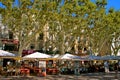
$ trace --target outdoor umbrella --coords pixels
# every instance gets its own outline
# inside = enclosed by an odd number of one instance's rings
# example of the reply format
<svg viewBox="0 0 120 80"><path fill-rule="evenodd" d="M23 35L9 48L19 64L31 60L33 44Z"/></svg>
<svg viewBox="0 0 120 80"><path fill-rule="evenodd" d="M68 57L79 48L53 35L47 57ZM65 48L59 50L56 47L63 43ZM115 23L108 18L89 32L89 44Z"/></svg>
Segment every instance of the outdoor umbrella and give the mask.
<svg viewBox="0 0 120 80"><path fill-rule="evenodd" d="M102 57L93 55L89 55L84 58L87 60L101 60L101 58Z"/></svg>
<svg viewBox="0 0 120 80"><path fill-rule="evenodd" d="M104 56L100 59L103 60L115 60L116 58L116 56L110 55L106 55L108 56Z"/></svg>
<svg viewBox="0 0 120 80"><path fill-rule="evenodd" d="M2 50L0 50L0 57L14 57L15 55L16 54L12 53Z"/></svg>
<svg viewBox="0 0 120 80"><path fill-rule="evenodd" d="M67 59L80 60L81 59L80 56L73 55L68 53L67 53L63 55L62 55L59 57L57 58L62 59Z"/></svg>
<svg viewBox="0 0 120 80"><path fill-rule="evenodd" d="M31 54L30 54L23 57L24 58L51 58L51 56L44 53L36 52Z"/></svg>

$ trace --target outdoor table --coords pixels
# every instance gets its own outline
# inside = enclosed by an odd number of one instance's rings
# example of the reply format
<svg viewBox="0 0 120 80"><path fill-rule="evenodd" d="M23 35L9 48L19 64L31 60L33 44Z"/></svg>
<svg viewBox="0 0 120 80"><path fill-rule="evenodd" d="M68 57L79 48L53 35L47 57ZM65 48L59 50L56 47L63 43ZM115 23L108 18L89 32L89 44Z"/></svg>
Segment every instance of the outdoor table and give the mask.
<svg viewBox="0 0 120 80"><path fill-rule="evenodd" d="M20 71L21 74L24 75L29 75L30 74L30 70L26 68L21 68Z"/></svg>
<svg viewBox="0 0 120 80"><path fill-rule="evenodd" d="M47 68L48 74L57 74L58 72L59 71L55 68L49 68L48 70Z"/></svg>
<svg viewBox="0 0 120 80"><path fill-rule="evenodd" d="M33 67L33 70L35 74L40 75L41 73L41 68L37 67Z"/></svg>
<svg viewBox="0 0 120 80"><path fill-rule="evenodd" d="M34 68L34 72L38 74L36 75L40 75L41 73L41 69L39 68L35 69Z"/></svg>
<svg viewBox="0 0 120 80"><path fill-rule="evenodd" d="M34 69L34 71L38 73L41 72L41 69Z"/></svg>

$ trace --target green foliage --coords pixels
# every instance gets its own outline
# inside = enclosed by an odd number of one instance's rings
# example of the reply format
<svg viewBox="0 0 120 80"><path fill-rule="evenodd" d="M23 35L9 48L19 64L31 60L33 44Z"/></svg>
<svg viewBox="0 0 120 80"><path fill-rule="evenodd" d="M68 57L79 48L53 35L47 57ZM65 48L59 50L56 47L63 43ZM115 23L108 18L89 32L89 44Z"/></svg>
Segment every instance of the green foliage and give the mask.
<svg viewBox="0 0 120 80"><path fill-rule="evenodd" d="M43 28L48 22L49 30L49 35L50 39L47 39L47 42L45 43L47 46L52 45L53 48L55 48L59 49L61 54L65 53L66 51L70 51L74 45L74 41L79 37L84 37L84 39L81 39L77 42L79 42L79 47L85 48L91 47L94 52L99 52L99 53L103 50L105 45L107 44L107 48L112 46L112 42L115 37L116 41L118 40L120 33L120 13L119 11L115 11L111 8L107 14L106 11L105 6L107 5L107 1L105 0L96 0L96 3L93 3L89 0L65 0L64 4L62 6L61 4L61 0L34 0L32 3L31 0L25 1L27 0L19 0L19 5L13 7L14 0L10 0L6 1L7 0L1 0L1 2L7 7L5 8L0 8L0 14L2 14L3 19L3 23L11 30L12 30L15 35L17 35L21 44L20 50L24 49L27 45L31 43L32 39L33 41L36 35L43 32ZM120 45L117 45L117 46L113 48L118 50L118 49ZM109 52L109 50L105 50L107 51L103 53ZM86 46L86 44L88 40L88 44Z"/></svg>

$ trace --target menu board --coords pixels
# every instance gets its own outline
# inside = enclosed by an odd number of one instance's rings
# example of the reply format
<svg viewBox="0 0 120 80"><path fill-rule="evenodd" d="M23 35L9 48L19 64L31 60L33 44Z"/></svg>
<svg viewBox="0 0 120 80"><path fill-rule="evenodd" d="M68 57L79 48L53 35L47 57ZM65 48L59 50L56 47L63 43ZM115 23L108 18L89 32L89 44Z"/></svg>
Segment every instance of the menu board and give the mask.
<svg viewBox="0 0 120 80"><path fill-rule="evenodd" d="M46 61L39 61L39 67L46 67Z"/></svg>

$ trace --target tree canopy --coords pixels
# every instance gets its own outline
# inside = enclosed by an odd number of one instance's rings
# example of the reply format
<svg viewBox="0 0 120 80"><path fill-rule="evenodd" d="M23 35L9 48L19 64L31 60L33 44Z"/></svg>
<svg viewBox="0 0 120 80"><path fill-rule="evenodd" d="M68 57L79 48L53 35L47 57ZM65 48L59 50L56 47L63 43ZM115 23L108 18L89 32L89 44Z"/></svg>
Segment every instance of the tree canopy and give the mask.
<svg viewBox="0 0 120 80"><path fill-rule="evenodd" d="M23 49L27 46L35 39L38 34L43 33L45 32L44 29L47 24L48 28L46 32L47 32L47 37L45 37L44 46L46 49L50 46L51 46L53 51L56 49L60 51L61 54L63 54L67 51L68 52L72 51L74 48L74 52L82 49L85 48L88 50L92 50L93 52L97 52L101 55L107 55L112 53L112 51L113 51L116 56L118 54L117 53L120 48L120 26L119 28L120 22L120 17L119 11L115 11L111 8L107 13L105 7L107 5L107 1L105 0L98 0L94 3L89 0L65 0L64 2L61 0L28 0L30 1L23 0L19 0L19 4L17 6L13 6L14 0L7 0L9 1L0 0L5 7L6 8L0 8L0 14L2 14L3 24L7 26L14 34L14 35L18 37L20 43L19 50L19 55L21 55ZM46 34L42 35L45 36L45 35ZM112 46L112 50L111 49Z"/></svg>

